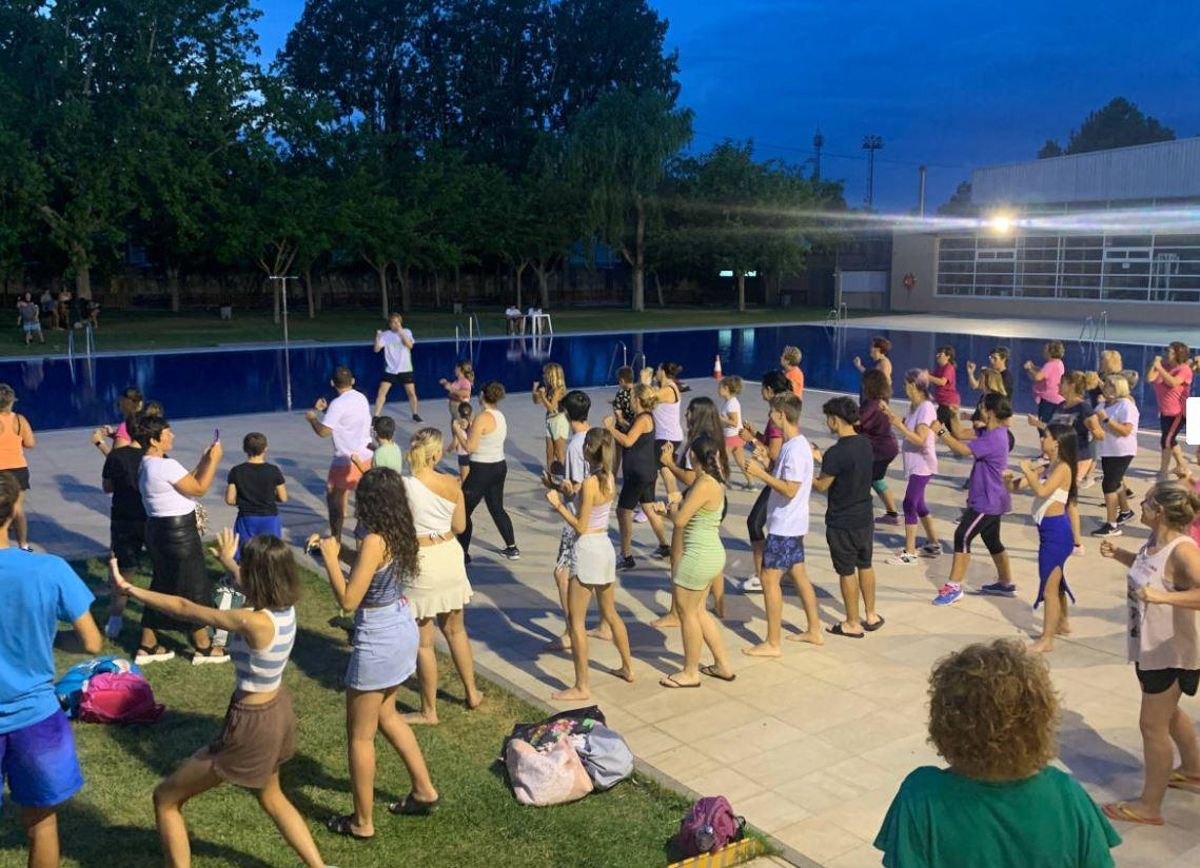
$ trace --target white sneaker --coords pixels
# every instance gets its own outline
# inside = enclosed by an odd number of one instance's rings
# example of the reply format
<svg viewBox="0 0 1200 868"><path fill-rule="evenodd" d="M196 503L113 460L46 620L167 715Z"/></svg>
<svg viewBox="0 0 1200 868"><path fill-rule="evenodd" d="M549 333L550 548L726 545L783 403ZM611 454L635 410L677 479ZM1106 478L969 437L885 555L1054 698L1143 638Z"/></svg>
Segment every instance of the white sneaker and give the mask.
<svg viewBox="0 0 1200 868"><path fill-rule="evenodd" d="M898 555L888 558L886 562L890 565L912 565L918 563L919 557L916 553L912 553L905 551L901 551Z"/></svg>
<svg viewBox="0 0 1200 868"><path fill-rule="evenodd" d="M752 575L743 580L741 586L742 593L762 593L762 587L761 581L757 575Z"/></svg>
<svg viewBox="0 0 1200 868"><path fill-rule="evenodd" d="M1096 477L1089 475L1078 483L1078 488L1081 490L1085 490L1095 486L1097 482Z"/></svg>
<svg viewBox="0 0 1200 868"><path fill-rule="evenodd" d="M119 615L113 615L108 618L105 628L104 634L107 638L112 639L118 638L123 628L123 617Z"/></svg>
<svg viewBox="0 0 1200 868"><path fill-rule="evenodd" d="M139 647L134 662L137 665L142 666L157 662L164 662L172 659L176 656L174 652L160 646L156 648L148 650Z"/></svg>
<svg viewBox="0 0 1200 868"><path fill-rule="evenodd" d="M203 652L197 651L192 655L192 666L227 663L231 660L231 656L227 653L225 653L223 648L219 649L213 646ZM223 653L215 653L218 649Z"/></svg>
<svg viewBox="0 0 1200 868"><path fill-rule="evenodd" d="M645 513L640 506L635 513L633 519L634 523L644 523L648 521L648 519Z"/></svg>

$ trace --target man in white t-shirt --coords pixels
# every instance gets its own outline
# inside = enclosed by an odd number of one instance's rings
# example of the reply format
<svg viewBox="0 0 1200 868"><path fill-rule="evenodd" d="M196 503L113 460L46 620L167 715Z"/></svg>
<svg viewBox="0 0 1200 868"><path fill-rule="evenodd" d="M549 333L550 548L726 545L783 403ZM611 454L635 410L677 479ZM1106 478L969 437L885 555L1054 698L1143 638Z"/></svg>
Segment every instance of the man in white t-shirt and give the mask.
<svg viewBox="0 0 1200 868"><path fill-rule="evenodd" d="M508 334L524 334L525 328L525 316L517 305L510 304L505 310L506 322L506 330Z"/></svg>
<svg viewBox="0 0 1200 868"><path fill-rule="evenodd" d="M350 491L355 490L362 474L351 458L356 455L362 463L369 464L371 459L370 443L372 418L370 405L365 395L354 389L355 380L350 370L343 365L335 369L331 382L338 395L329 403L320 397L306 416L315 433L322 438L333 438L334 455L327 477L327 503L332 536L340 541ZM323 419L318 416L324 411Z"/></svg>
<svg viewBox="0 0 1200 868"><path fill-rule="evenodd" d="M748 656L781 657L782 615L782 576L789 573L803 604L807 620L806 632L788 636L791 640L823 644L815 591L806 574L804 540L810 525L809 504L814 472L812 444L799 432L801 401L793 394L783 394L771 399L770 421L783 432L784 442L775 463L773 474L766 469L768 460L761 444L756 450L754 459L747 464L747 474L766 483L770 491L767 502L766 539L760 577L767 623L767 635L764 643L742 650Z"/></svg>
<svg viewBox="0 0 1200 868"><path fill-rule="evenodd" d="M588 416L591 404L590 398L584 391L572 390L563 397L561 405L568 419L570 434L566 448L564 478L552 477L548 471L543 475L543 486L559 491L565 500L573 504L583 482L590 473L584 454L584 442L589 429ZM570 526L563 524L554 572L554 578L558 590L564 617L564 629L559 638L548 643L547 650L569 650L570 638L566 626L569 582L574 566L574 549L579 536ZM606 640L611 638L606 625L602 624L603 635L595 634Z"/></svg>
<svg viewBox="0 0 1200 868"><path fill-rule="evenodd" d="M412 351L414 341L412 331L403 327L402 318L399 313L393 313L388 317L389 328L385 331L377 331L374 343L374 352L384 352L385 372L379 387L374 406L374 416L381 416L388 393L392 386L398 384L403 385L412 409L413 421L419 423L423 421L419 414L419 405L413 376Z"/></svg>

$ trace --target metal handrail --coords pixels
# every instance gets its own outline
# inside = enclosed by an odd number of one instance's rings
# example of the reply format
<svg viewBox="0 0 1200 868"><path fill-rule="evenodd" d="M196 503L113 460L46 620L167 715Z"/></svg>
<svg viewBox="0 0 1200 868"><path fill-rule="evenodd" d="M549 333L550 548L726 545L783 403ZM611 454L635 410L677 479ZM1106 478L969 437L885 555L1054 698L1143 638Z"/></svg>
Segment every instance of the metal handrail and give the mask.
<svg viewBox="0 0 1200 868"><path fill-rule="evenodd" d="M610 363L607 370L604 382L608 383L616 366L617 350L620 349L622 354L622 366L628 366L628 352L627 347L623 341L618 340L614 343L613 350L610 356Z"/></svg>
<svg viewBox="0 0 1200 868"><path fill-rule="evenodd" d="M647 357L645 353L639 351L632 356L632 365L635 369L635 372L639 372L647 366ZM637 362L640 356L642 363L640 368L637 367Z"/></svg>

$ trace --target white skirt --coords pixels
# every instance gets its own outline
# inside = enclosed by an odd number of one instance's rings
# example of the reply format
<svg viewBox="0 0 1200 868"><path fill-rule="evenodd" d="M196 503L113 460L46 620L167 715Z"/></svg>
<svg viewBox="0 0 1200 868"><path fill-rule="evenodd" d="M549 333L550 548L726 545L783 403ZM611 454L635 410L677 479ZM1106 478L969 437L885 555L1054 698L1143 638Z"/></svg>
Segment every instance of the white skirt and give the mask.
<svg viewBox="0 0 1200 868"><path fill-rule="evenodd" d="M615 583L615 550L607 533L590 533L581 535L575 544L572 574L584 585L605 585Z"/></svg>
<svg viewBox="0 0 1200 868"><path fill-rule="evenodd" d="M405 577L401 584L402 592L407 598L415 619L422 620L464 608L473 593L465 568L463 550L457 539L453 538L435 545L421 546L419 550L419 575L415 577Z"/></svg>

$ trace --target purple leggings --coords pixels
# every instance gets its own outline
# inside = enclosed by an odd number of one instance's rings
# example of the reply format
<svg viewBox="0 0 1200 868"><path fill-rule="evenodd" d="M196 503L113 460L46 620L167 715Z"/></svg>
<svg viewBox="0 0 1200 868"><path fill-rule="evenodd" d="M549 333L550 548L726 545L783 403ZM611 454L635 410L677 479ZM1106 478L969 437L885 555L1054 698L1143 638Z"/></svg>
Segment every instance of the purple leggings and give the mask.
<svg viewBox="0 0 1200 868"><path fill-rule="evenodd" d="M903 502L904 524L909 525L917 525L920 518L930 514L925 499L925 489L932 476L929 475L910 475L908 479Z"/></svg>

